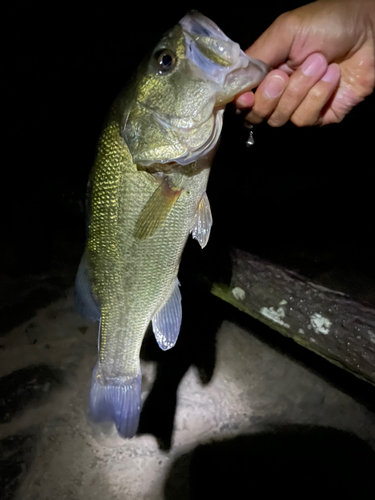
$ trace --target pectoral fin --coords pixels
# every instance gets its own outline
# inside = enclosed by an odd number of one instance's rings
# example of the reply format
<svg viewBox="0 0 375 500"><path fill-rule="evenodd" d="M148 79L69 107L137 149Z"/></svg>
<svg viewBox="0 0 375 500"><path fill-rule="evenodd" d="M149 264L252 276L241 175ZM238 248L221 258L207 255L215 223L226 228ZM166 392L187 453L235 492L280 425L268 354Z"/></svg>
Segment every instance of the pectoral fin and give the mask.
<svg viewBox="0 0 375 500"><path fill-rule="evenodd" d="M152 319L152 324L155 337L161 349L166 350L172 348L176 343L180 329L182 318L181 295L179 289L179 283L177 279L171 296L168 301L159 312L158 311Z"/></svg>
<svg viewBox="0 0 375 500"><path fill-rule="evenodd" d="M181 194L182 190L170 186L168 178L167 176L165 179L155 191L143 209L137 222L135 228L134 237L138 239L145 239L153 235L157 229L161 226L164 221Z"/></svg>
<svg viewBox="0 0 375 500"><path fill-rule="evenodd" d="M194 225L191 231L192 237L198 241L202 249L205 247L208 241L210 234L211 227L213 222L209 201L206 193L205 192L200 201L196 212L194 221Z"/></svg>

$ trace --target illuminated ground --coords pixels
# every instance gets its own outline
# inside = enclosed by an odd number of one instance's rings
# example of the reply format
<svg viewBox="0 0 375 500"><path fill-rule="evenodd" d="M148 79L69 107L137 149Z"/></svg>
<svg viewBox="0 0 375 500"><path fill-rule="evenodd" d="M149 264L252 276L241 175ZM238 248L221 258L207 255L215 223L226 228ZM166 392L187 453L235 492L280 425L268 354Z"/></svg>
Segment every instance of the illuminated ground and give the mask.
<svg viewBox="0 0 375 500"><path fill-rule="evenodd" d="M207 318L191 332L193 321L187 318L176 349L164 353L158 349L151 334L146 338L142 355L144 409L141 420L140 435L127 442L116 437L95 439L85 416L91 371L95 363L97 335L96 326L83 321L74 310L72 291L67 296L39 311L34 318L9 332L2 340L0 389L3 396L1 434L2 481L3 499L32 500L63 499L145 499L230 498L235 498L251 490L256 493L269 492L262 498L270 498L279 491L288 491L290 498L298 498L302 487L305 492L303 498L308 498L323 488L322 480L331 479L323 491L344 495L350 490L360 499L370 498L370 474L375 464L375 426L374 389L331 365L213 298L206 297ZM185 314L191 318L195 303L186 291Z"/></svg>

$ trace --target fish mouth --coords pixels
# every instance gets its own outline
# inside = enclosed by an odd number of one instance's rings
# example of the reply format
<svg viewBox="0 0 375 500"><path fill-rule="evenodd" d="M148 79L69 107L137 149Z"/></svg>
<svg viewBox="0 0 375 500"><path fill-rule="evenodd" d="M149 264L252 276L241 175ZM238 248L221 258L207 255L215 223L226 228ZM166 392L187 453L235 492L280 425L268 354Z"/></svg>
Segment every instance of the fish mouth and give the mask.
<svg viewBox="0 0 375 500"><path fill-rule="evenodd" d="M177 107L176 113L146 98L137 100L133 110L127 116L124 126L124 137L132 156L133 162L142 167L150 167L155 164L169 164L176 163L183 166L195 162L213 151L219 140L222 128L224 109L226 104L233 100L236 95L246 90L250 90L259 85L270 69L264 62L249 57L243 52L238 44L229 39L215 23L197 11L191 11L180 20L179 25L166 35L178 40L182 63L176 74L175 85L184 84L185 80L192 85L186 87L188 92L179 99L185 105ZM152 131L145 134L146 129ZM145 136L147 140L139 140ZM163 38L162 44L167 43Z"/></svg>
<svg viewBox="0 0 375 500"><path fill-rule="evenodd" d="M269 66L261 61L250 57L245 54L237 43L228 38L220 28L211 20L200 13L193 10L186 14L179 22L184 32L186 45L186 57L206 75L204 76L217 84L216 105L224 105L232 100L237 93L248 91L258 86L270 70Z"/></svg>
<svg viewBox="0 0 375 500"><path fill-rule="evenodd" d="M251 90L259 85L270 69L264 62L248 57L241 49L238 43L231 41L214 22L197 11L190 11L179 22L185 38L185 57L190 61L200 77L211 82L211 95L206 104L205 108L206 120L191 126L178 127L171 123L164 123L163 118L159 116L154 116L161 127L169 127L175 131L176 135L185 152L172 160L181 165L187 165L210 153L217 145L222 129L224 108L239 92ZM162 163L169 163L170 159L159 162Z"/></svg>
<svg viewBox="0 0 375 500"><path fill-rule="evenodd" d="M208 154L216 145L219 139L222 127L224 109L226 104L232 101L236 94L253 89L262 81L270 69L264 62L248 57L241 49L239 45L228 38L214 22L197 11L191 11L179 21L185 37L185 56L194 66L204 79L209 79L212 83L211 90L212 94L206 105L207 120L195 126L176 129L176 135L185 147L185 153L173 160L181 165L186 165ZM199 146L192 146L191 134L200 135L201 139Z"/></svg>

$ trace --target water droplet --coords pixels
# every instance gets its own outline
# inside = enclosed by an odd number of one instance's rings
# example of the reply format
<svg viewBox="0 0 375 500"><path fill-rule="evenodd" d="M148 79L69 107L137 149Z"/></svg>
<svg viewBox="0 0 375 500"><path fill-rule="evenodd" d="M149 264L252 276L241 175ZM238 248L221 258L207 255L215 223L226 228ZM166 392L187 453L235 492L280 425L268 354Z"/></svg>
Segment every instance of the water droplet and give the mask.
<svg viewBox="0 0 375 500"><path fill-rule="evenodd" d="M249 147L253 145L254 145L255 141L254 140L253 133L251 130L248 138L245 144L246 144L247 147Z"/></svg>

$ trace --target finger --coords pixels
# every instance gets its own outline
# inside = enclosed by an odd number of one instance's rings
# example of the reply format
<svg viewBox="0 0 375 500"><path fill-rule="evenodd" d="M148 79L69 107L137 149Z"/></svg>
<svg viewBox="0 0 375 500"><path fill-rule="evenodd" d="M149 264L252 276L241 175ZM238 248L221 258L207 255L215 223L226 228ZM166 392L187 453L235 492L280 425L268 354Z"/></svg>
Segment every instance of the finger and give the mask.
<svg viewBox="0 0 375 500"><path fill-rule="evenodd" d="M338 86L340 79L340 67L334 63L328 66L327 70L323 76L310 90L301 104L291 116L291 121L296 125L300 127L305 126L310 126L324 123L322 112L325 106Z"/></svg>
<svg viewBox="0 0 375 500"><path fill-rule="evenodd" d="M254 93L252 92L247 92L243 94L242 94L234 99L234 102L237 108L238 109L242 110L252 108L254 104Z"/></svg>
<svg viewBox="0 0 375 500"><path fill-rule="evenodd" d="M294 73L294 70L289 67L287 63L283 63L283 64L278 66L278 70L279 69L283 71L288 75L290 75Z"/></svg>
<svg viewBox="0 0 375 500"><path fill-rule="evenodd" d="M272 114L276 107L281 97L281 96L288 84L289 77L283 72L279 70L272 70L262 82L255 93L253 107L246 117L248 121L254 124L259 123Z"/></svg>
<svg viewBox="0 0 375 500"><path fill-rule="evenodd" d="M328 64L324 56L319 53L313 53L303 63L301 67L296 70L289 78L289 83L282 95L274 111L268 120L268 124L275 127L281 126L285 124L300 105L315 83L321 79L326 72Z"/></svg>
<svg viewBox="0 0 375 500"><path fill-rule="evenodd" d="M312 2L280 15L245 52L251 57L262 60L274 68L278 68L285 63L293 70L300 66L309 55L316 52L323 52L329 61L335 60L339 56L345 56L352 47L352 39L349 31L346 41L341 43L324 43L328 40L333 40L337 36L334 32L328 33L324 31L325 20L330 17L335 20L330 2Z"/></svg>

